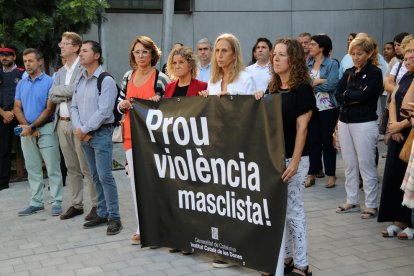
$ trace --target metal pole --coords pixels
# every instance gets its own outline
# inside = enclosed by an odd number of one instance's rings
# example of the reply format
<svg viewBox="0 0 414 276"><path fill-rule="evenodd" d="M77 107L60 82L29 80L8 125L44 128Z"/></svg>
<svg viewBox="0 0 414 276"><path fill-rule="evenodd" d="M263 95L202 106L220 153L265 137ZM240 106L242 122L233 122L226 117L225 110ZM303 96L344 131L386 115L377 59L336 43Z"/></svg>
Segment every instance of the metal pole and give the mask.
<svg viewBox="0 0 414 276"><path fill-rule="evenodd" d="M163 20L162 41L162 58L160 64L161 67L168 60L168 56L172 45L173 21L174 11L174 0L163 0Z"/></svg>
<svg viewBox="0 0 414 276"><path fill-rule="evenodd" d="M102 15L99 26L99 31L98 29L99 35L99 42L101 46L102 50L102 58L104 59L104 63L102 66L105 72L106 71L108 70L108 62L107 47L106 28L105 20L102 18L104 18L104 14L102 14Z"/></svg>

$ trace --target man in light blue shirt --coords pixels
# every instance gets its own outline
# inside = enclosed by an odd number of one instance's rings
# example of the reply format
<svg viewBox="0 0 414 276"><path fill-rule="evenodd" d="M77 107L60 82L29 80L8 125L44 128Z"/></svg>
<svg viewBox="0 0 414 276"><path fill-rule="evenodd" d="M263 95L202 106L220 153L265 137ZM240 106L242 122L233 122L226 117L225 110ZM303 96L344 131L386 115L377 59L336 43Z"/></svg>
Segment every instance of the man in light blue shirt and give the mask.
<svg viewBox="0 0 414 276"><path fill-rule="evenodd" d="M60 166L60 156L58 140L54 131L53 116L55 109L55 105L48 98L49 91L53 83L53 79L42 72L41 67L43 60L42 54L36 49L28 48L23 53L23 60L28 77L21 80L17 86L13 111L22 129L21 135L21 145L23 153L32 195L29 207L19 212L18 216L25 216L33 214L44 209L43 197L44 183L43 178L42 161L46 162L45 163L49 180L50 191L52 198L52 207L51 214L57 216L61 214L62 190L63 184Z"/></svg>
<svg viewBox="0 0 414 276"><path fill-rule="evenodd" d="M341 79L343 75L344 72L348 69L353 67L354 66L351 55L348 52L342 59L340 63L339 72L339 79ZM384 79L386 74L388 66L384 58L381 54L378 54L379 62L379 68L381 69L383 77ZM362 37L367 37L369 36L365 33L358 33L355 38Z"/></svg>
<svg viewBox="0 0 414 276"><path fill-rule="evenodd" d="M75 137L81 141L81 146L87 160L90 172L92 174L97 194L97 216L90 221L84 224L84 228L87 229L103 225L108 225L107 230L107 235L114 235L119 233L122 229L122 225L119 212L118 195L116 183L112 173L112 152L113 148L112 137L114 118L113 111L117 95L117 88L114 79L108 76L103 79L100 92L97 88L97 81L103 70L101 66L102 52L101 46L95 41L88 40L83 42L79 56L79 62L85 69L80 78L73 95L70 113L73 126L75 130Z"/></svg>
<svg viewBox="0 0 414 276"><path fill-rule="evenodd" d="M196 79L201 81L208 82L210 79L211 66L212 46L211 42L207 38L203 38L199 40L197 44L198 70L199 73Z"/></svg>

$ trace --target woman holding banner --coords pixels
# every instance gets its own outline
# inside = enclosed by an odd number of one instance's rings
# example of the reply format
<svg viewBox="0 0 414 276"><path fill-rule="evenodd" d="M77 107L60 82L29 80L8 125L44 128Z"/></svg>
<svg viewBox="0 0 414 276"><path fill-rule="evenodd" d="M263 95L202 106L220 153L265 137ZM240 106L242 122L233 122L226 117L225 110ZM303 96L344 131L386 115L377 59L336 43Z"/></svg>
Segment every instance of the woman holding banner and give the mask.
<svg viewBox="0 0 414 276"><path fill-rule="evenodd" d="M211 77L209 81L207 90L204 90L198 93L206 98L209 95L216 95L220 96L227 95L250 95L256 92L256 86L253 77L245 71L245 67L243 61L240 43L235 35L227 33L218 36L215 42L211 64ZM213 260L213 266L217 268L223 268L231 266L233 265L219 260Z"/></svg>
<svg viewBox="0 0 414 276"><path fill-rule="evenodd" d="M216 39L213 51L211 70L211 78L208 83L208 88L199 94L204 96L211 95L246 95L253 94L256 90L256 86L253 77L245 71L239 39L232 34L224 33Z"/></svg>
<svg viewBox="0 0 414 276"><path fill-rule="evenodd" d="M305 61L305 55L301 44L296 40L288 38L283 38L276 41L272 50L271 63L272 78L266 93L277 93L281 95L285 147L286 169L282 175L282 180L288 184L288 194L286 216L285 249L285 275L288 274L292 276L310 276L312 273L309 268L307 253L307 225L305 215L303 198L304 184L309 168L309 163L307 139L307 127L313 112L316 108L316 101L313 92L310 79ZM263 92L255 92L256 99L263 97ZM269 275L264 272L263 275Z"/></svg>
<svg viewBox="0 0 414 276"><path fill-rule="evenodd" d="M197 96L200 91L207 89L207 83L200 81L195 79L198 70L196 57L194 53L191 48L187 47L183 47L179 49L173 49L170 54L167 63L167 69L168 75L176 81L167 84L164 96L166 98L174 97L191 96Z"/></svg>
<svg viewBox="0 0 414 276"><path fill-rule="evenodd" d="M129 110L132 109L131 98L138 98L158 101L164 93L166 84L171 81L166 75L154 68L161 56L161 52L154 42L150 37L142 36L138 36L132 40L129 53L130 65L133 70L126 72L122 81L122 90L120 94L118 106L118 111L126 115L123 121L123 131L124 147L126 155L132 193L134 201L135 212L138 224L136 233L131 238L131 244L140 244L140 231L138 219L138 213L135 187L132 148L130 122L130 114Z"/></svg>
<svg viewBox="0 0 414 276"><path fill-rule="evenodd" d="M195 55L191 48L187 47L183 47L179 49L173 49L170 54L166 65L168 74L174 81L167 84L165 91L164 98L178 97L191 96L197 96L199 92L207 88L207 83L195 79L198 73L197 60ZM173 248L168 251L171 253L180 252L181 250ZM183 251L181 252L185 255L193 254L191 252Z"/></svg>

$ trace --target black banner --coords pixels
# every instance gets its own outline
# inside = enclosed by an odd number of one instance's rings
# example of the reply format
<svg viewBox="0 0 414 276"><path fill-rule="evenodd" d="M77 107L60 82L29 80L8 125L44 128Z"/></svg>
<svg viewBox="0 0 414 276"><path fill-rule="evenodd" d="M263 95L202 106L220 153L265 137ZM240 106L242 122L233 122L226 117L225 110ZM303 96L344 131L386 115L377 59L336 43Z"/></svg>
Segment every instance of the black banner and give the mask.
<svg viewBox="0 0 414 276"><path fill-rule="evenodd" d="M275 272L283 232L286 209L287 185L281 181L281 175L284 169L284 152L283 129L281 114L280 97L276 95L268 95L257 102L253 96L197 97L190 97L163 99L158 103L134 99L131 114L131 121L134 167L142 245L170 247L183 250L209 254L211 258L234 263L261 271Z"/></svg>

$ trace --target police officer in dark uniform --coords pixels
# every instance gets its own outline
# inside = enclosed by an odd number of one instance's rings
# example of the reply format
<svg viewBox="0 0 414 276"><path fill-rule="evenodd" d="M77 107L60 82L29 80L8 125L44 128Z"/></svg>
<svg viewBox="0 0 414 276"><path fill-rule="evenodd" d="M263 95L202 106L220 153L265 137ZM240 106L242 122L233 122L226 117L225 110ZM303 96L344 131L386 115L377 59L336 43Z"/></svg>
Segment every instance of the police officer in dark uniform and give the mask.
<svg viewBox="0 0 414 276"><path fill-rule="evenodd" d="M11 155L13 136L13 129L18 124L12 111L14 102L15 92L17 84L22 78L24 69L17 67L15 63L17 50L15 47L9 46L0 47L0 61L2 65L0 68L0 141L1 139L0 148L0 190L9 188L11 165Z"/></svg>

